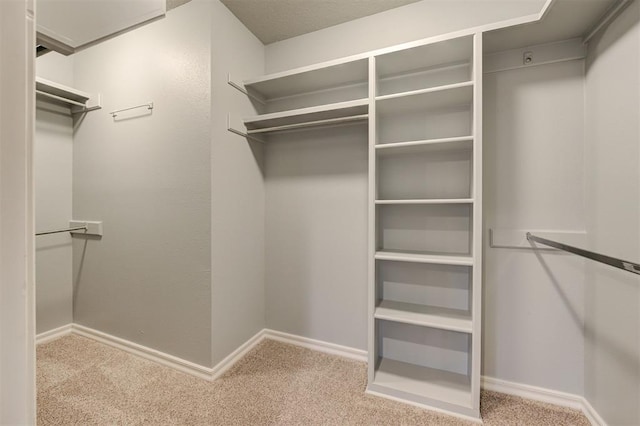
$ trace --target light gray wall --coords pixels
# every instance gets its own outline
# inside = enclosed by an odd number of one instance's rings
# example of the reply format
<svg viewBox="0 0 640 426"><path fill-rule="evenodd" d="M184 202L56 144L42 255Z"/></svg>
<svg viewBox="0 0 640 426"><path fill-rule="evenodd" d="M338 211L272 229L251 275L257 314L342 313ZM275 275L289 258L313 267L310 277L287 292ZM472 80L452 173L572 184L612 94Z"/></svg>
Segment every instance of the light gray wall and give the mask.
<svg viewBox="0 0 640 426"><path fill-rule="evenodd" d="M367 329L367 127L361 125L282 134L270 141L265 149L266 209L266 316L268 328L366 350Z"/></svg>
<svg viewBox="0 0 640 426"><path fill-rule="evenodd" d="M425 0L286 40L266 45L266 72L270 73L352 55L411 41L528 15L539 13L546 0L480 0L474 1Z"/></svg>
<svg viewBox="0 0 640 426"><path fill-rule="evenodd" d="M264 47L218 0L211 2L212 14L212 61L211 70L213 139L211 156L212 172L212 294L212 357L214 365L265 327L265 218L265 187L263 173L263 148L260 143L251 142L227 131L227 114L231 112L236 118L254 115L255 111L246 96L227 84L227 77L229 72L237 82L260 74L264 67Z"/></svg>
<svg viewBox="0 0 640 426"><path fill-rule="evenodd" d="M584 192L584 60L559 63L486 74L484 78L484 168L485 266L483 308L483 374L490 377L582 395L584 390L584 261L569 255L520 249L489 248L488 229L520 229L566 231L585 231Z"/></svg>
<svg viewBox="0 0 640 426"><path fill-rule="evenodd" d="M165 18L75 54L75 84L87 91L103 93L103 110L88 113L77 127L74 144L73 179L73 212L75 220L104 220L104 236L100 239L74 238L74 322L207 366L211 364L211 80L211 4L204 1L194 1L169 12ZM154 101L154 111L140 109L120 115L115 121L108 112L141 104Z"/></svg>
<svg viewBox="0 0 640 426"><path fill-rule="evenodd" d="M72 179L73 133L72 119L69 109L57 105L42 98L36 105L36 129L34 141L34 167L36 231L66 228L72 217ZM63 233L36 237L36 333L42 333L72 323L72 243L70 234ZM73 87L73 59L53 52L36 59L36 76Z"/></svg>
<svg viewBox="0 0 640 426"><path fill-rule="evenodd" d="M598 252L636 262L640 261L640 128L638 118L640 114L640 3L636 1L596 39L589 44L586 80L586 124L587 228L589 232L589 247ZM640 277L589 262L586 289L586 398L609 425L640 425Z"/></svg>

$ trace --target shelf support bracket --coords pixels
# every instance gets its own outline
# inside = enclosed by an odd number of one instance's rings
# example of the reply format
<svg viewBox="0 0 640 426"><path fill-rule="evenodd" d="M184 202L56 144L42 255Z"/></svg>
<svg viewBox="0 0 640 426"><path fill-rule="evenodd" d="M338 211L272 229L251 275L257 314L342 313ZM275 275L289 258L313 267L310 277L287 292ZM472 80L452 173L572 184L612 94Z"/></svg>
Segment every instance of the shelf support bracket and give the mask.
<svg viewBox="0 0 640 426"><path fill-rule="evenodd" d="M228 81L227 81L229 85L247 96L252 99L253 99L262 105L266 105L266 100L254 93L252 93L246 89L243 85L232 80L231 75L232 74L228 74Z"/></svg>

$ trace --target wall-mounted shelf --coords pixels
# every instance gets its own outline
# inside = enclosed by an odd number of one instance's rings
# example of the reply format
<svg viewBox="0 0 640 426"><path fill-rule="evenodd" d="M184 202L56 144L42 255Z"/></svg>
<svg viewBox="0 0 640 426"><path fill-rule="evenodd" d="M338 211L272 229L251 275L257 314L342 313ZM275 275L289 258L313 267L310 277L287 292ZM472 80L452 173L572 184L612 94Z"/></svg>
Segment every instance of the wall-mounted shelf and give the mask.
<svg viewBox="0 0 640 426"><path fill-rule="evenodd" d="M357 100L337 103L326 105L304 108L288 111L265 114L258 116L247 118L244 121L248 134L264 132L267 129L278 128L286 126L297 125L308 123L312 124L324 121L340 119L365 115L368 113L368 99Z"/></svg>
<svg viewBox="0 0 640 426"><path fill-rule="evenodd" d="M280 98L333 89L353 85L366 85L368 76L368 58L353 61L337 62L332 65L321 65L299 68L294 70L278 73L244 81L244 86L248 92L256 94L266 101Z"/></svg>
<svg viewBox="0 0 640 426"><path fill-rule="evenodd" d="M47 98L56 103L62 104L69 107L72 113L77 113L90 111L101 108L101 102L100 95L93 95L40 77L36 77L36 94Z"/></svg>

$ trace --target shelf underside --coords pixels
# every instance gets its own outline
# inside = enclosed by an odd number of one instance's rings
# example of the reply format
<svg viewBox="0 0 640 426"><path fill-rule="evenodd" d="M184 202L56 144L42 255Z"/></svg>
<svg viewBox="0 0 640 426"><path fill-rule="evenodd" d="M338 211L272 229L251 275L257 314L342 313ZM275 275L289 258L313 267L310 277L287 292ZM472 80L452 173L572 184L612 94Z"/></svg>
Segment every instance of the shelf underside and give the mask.
<svg viewBox="0 0 640 426"><path fill-rule="evenodd" d="M432 139L411 141L395 142L378 144L374 147L379 155L390 155L398 153L406 154L410 153L431 152L441 150L448 150L471 149L473 145L473 136L461 136L456 137Z"/></svg>
<svg viewBox="0 0 640 426"><path fill-rule="evenodd" d="M471 408L471 386L469 377L464 375L383 358L380 363L374 375L374 385L394 391L410 394L430 400L440 401L467 409ZM424 402L429 405L429 400Z"/></svg>
<svg viewBox="0 0 640 426"><path fill-rule="evenodd" d="M374 317L378 319L404 323L466 333L472 333L472 322L470 313L461 310L431 306L387 300L382 300L378 304L375 310Z"/></svg>

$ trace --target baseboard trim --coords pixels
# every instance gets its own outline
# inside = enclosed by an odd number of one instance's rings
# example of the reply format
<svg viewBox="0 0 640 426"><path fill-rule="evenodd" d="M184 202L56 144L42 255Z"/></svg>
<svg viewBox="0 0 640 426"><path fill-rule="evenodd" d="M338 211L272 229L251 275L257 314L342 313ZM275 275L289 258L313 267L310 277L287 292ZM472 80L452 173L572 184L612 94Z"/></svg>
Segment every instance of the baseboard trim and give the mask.
<svg viewBox="0 0 640 426"><path fill-rule="evenodd" d="M213 369L203 366L194 363L133 342L98 331L82 325L73 324L73 333L125 351L176 370L208 380L212 379Z"/></svg>
<svg viewBox="0 0 640 426"><path fill-rule="evenodd" d="M269 329L264 329L264 338L290 344L309 349L362 362L367 362L367 352L363 350L309 338L291 334Z"/></svg>
<svg viewBox="0 0 640 426"><path fill-rule="evenodd" d="M213 367L211 375L211 380L215 380L226 372L251 350L264 340L265 336L265 329L262 329L221 361Z"/></svg>
<svg viewBox="0 0 640 426"><path fill-rule="evenodd" d="M583 412L584 414L593 426L607 426L607 424L601 416L597 412L594 408L586 398L584 398L584 403Z"/></svg>
<svg viewBox="0 0 640 426"><path fill-rule="evenodd" d="M72 333L73 324L69 324L62 326L36 335L36 339L35 343L38 345L53 341L68 335Z"/></svg>
<svg viewBox="0 0 640 426"><path fill-rule="evenodd" d="M581 411L594 426L607 426L603 420L584 397L577 395L548 389L544 388L507 381L486 376L482 376L481 381L481 387L486 390L517 396L528 399L560 406L575 409Z"/></svg>

